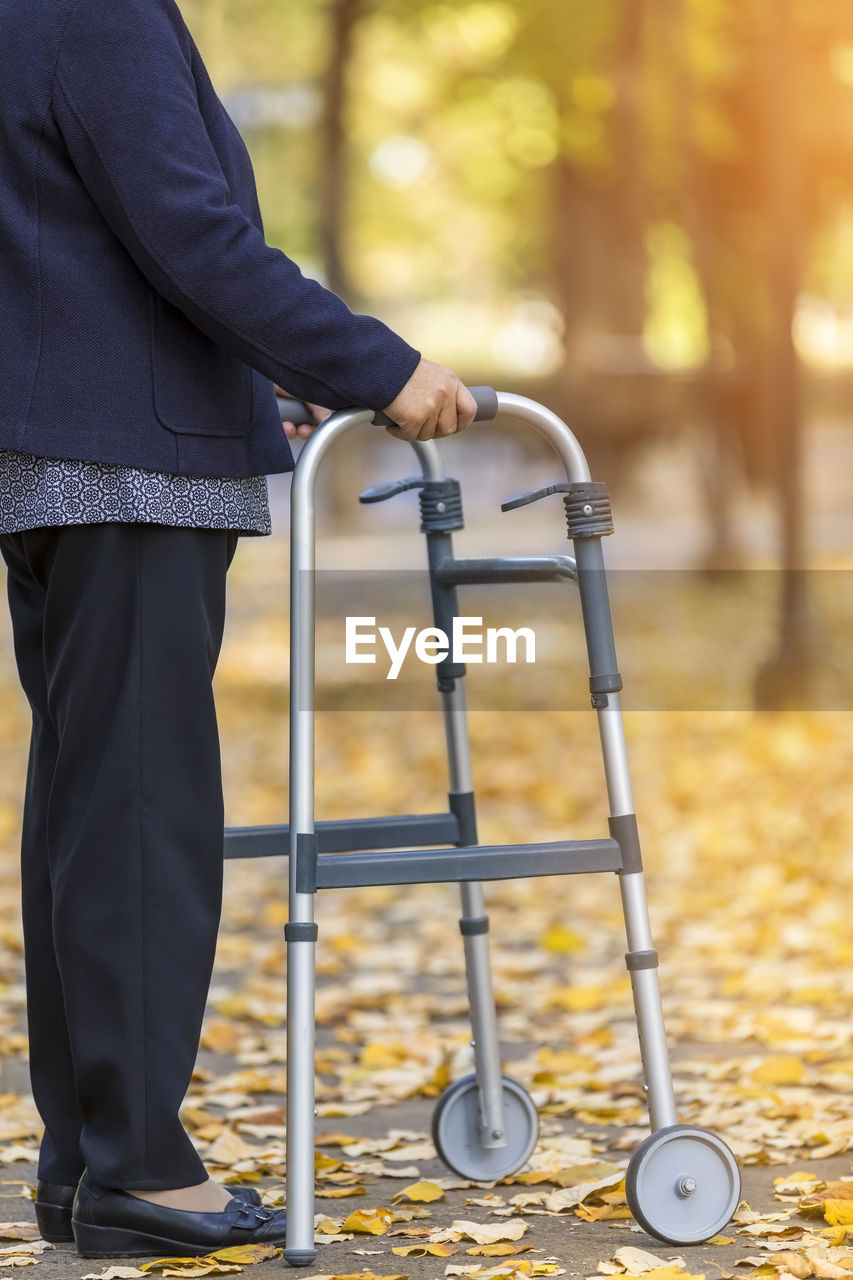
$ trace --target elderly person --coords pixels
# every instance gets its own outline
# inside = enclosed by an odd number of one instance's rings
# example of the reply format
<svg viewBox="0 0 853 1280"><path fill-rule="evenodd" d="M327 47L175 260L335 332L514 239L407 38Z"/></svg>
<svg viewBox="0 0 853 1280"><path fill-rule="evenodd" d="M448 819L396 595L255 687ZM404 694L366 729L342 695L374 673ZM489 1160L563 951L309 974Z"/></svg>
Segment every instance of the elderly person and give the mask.
<svg viewBox="0 0 853 1280"><path fill-rule="evenodd" d="M285 1213L264 1208L253 1191L231 1192L211 1178L178 1117L196 1057L221 912L224 807L212 679L224 630L226 574L241 536L270 533L265 476L292 469L293 457L277 410L274 384L327 409L358 405L387 411L402 439L426 439L463 429L474 419L474 400L451 371L431 363L377 319L356 314L265 241L249 154L220 101L175 0L3 0L0 57L0 325L5 369L0 384L0 534L18 670L33 716L20 857L31 1085L45 1127L38 1162L37 1217L46 1238L74 1240L83 1255L193 1253L239 1242L283 1241Z"/></svg>

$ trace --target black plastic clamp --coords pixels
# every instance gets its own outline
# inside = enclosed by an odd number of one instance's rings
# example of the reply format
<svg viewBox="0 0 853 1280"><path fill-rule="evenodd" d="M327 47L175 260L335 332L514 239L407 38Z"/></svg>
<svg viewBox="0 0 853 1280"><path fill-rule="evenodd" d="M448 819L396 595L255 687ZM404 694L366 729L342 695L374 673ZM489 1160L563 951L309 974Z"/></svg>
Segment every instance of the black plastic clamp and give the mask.
<svg viewBox="0 0 853 1280"><path fill-rule="evenodd" d="M489 933L489 919L486 915L482 917L464 917L459 920L460 933L463 937L483 935Z"/></svg>
<svg viewBox="0 0 853 1280"><path fill-rule="evenodd" d="M453 478L430 481L423 484L419 497L421 510L421 532L449 532L462 529L464 525L462 506L461 487L459 481Z"/></svg>
<svg viewBox="0 0 853 1280"><path fill-rule="evenodd" d="M619 846L622 857L622 870L617 874L630 874L643 871L643 864L636 815L632 813L608 818L609 833Z"/></svg>
<svg viewBox="0 0 853 1280"><path fill-rule="evenodd" d="M318 840L315 832L309 833L296 833L296 892L301 893L317 893L317 865L319 853Z"/></svg>
<svg viewBox="0 0 853 1280"><path fill-rule="evenodd" d="M284 935L287 943L308 941L309 942L316 942L318 937L318 925L315 923L289 923L284 925Z"/></svg>
<svg viewBox="0 0 853 1280"><path fill-rule="evenodd" d="M614 533L614 528L609 493L605 483L589 481L572 483L564 501L569 539L574 540L581 538L598 538Z"/></svg>
<svg viewBox="0 0 853 1280"><path fill-rule="evenodd" d="M448 796L449 808L457 820L459 837L457 843L461 846L477 845L477 829L474 791L465 792L450 792Z"/></svg>
<svg viewBox="0 0 853 1280"><path fill-rule="evenodd" d="M625 953L625 958L626 962L626 966L629 972L646 969L658 968L658 952L653 949Z"/></svg>
<svg viewBox="0 0 853 1280"><path fill-rule="evenodd" d="M421 532L450 532L464 527L462 508L461 487L459 481L453 478L431 480L424 477L405 477L398 480L379 484L366 489L358 496L361 504L372 504L385 501L404 492L420 489Z"/></svg>

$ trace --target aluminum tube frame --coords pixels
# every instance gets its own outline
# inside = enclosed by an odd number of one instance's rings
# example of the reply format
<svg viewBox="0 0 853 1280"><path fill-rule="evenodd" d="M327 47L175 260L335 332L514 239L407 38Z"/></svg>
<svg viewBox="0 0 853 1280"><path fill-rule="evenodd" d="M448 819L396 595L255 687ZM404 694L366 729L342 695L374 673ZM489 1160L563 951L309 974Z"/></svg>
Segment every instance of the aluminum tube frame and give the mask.
<svg viewBox="0 0 853 1280"><path fill-rule="evenodd" d="M504 1123L503 1088L497 1018L492 978L488 932L463 937L466 975L476 1079L478 1085L481 1145L488 1149L506 1146ZM473 793L473 780L463 679L456 678L451 689L442 692L450 793ZM463 882L460 887L462 918L484 918L486 914L482 882Z"/></svg>
<svg viewBox="0 0 853 1280"><path fill-rule="evenodd" d="M355 427L373 421L373 410L357 409L336 412L304 444L294 474L291 497L291 637L290 792L289 923L314 925L314 895L297 890L297 836L314 834L314 765L315 487L320 463L339 437ZM288 1224L285 1258L292 1265L309 1265L316 1255L314 1243L314 1013L315 941L302 939L287 942L287 1190ZM532 426L548 439L563 462L569 480L588 481L591 473L579 443L567 425L550 410L523 396L498 392L498 410ZM426 479L442 479L443 471L435 442L412 443ZM608 790L619 771L618 762L608 766ZM608 740L615 739L611 725ZM466 899L475 905L476 897Z"/></svg>
<svg viewBox="0 0 853 1280"><path fill-rule="evenodd" d="M314 741L316 520L315 497L317 471L323 458L337 439L356 426L373 421L371 410L354 410L335 413L304 445L294 473L291 496L291 537L290 778L289 924L314 924L314 895L297 889L297 835L314 834ZM285 1260L292 1266L309 1266L316 1256L314 1240L315 994L315 941L287 941L287 993L286 1198L288 1215ZM413 445L425 478L441 478L443 472L437 448L433 442L417 442Z"/></svg>
<svg viewBox="0 0 853 1280"><path fill-rule="evenodd" d="M657 967L630 971L631 984L651 1127L653 1131L677 1123L676 1107L663 1016ZM620 698L618 693L607 693L607 705L597 710L609 805L611 817L633 814L634 810ZM621 897L629 952L653 950L645 887L644 873L640 870L619 875Z"/></svg>

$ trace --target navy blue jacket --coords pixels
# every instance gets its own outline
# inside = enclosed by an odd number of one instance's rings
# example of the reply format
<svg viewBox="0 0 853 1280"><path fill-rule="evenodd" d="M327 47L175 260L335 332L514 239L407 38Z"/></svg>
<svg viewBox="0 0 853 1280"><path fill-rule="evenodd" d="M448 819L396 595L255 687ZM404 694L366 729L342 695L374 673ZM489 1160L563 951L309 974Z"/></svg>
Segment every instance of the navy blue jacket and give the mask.
<svg viewBox="0 0 853 1280"><path fill-rule="evenodd" d="M0 446L41 455L125 464L183 474L240 476L288 471L294 461L276 408L273 380L297 396L334 408L361 405L380 410L393 400L417 366L418 353L377 319L353 314L338 296L305 277L285 254L266 244L250 158L236 127L218 98L175 0L0 0Z"/></svg>

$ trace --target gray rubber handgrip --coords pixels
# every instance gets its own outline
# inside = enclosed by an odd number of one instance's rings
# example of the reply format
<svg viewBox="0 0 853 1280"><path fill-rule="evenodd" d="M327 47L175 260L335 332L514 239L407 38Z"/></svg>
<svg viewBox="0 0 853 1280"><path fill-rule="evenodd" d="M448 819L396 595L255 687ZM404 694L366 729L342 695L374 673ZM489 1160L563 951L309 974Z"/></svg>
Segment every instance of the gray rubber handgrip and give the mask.
<svg viewBox="0 0 853 1280"><path fill-rule="evenodd" d="M477 403L477 410L474 421L487 421L496 418L498 411L498 399L496 391L489 387L476 386L467 388ZM373 419L374 424L385 426L397 425L384 413L377 413Z"/></svg>
<svg viewBox="0 0 853 1280"><path fill-rule="evenodd" d="M306 404L299 400L277 396L277 401L282 420L292 422L294 426L307 425L315 425L315 420L313 414Z"/></svg>

